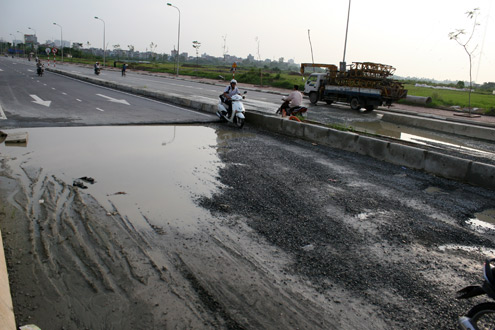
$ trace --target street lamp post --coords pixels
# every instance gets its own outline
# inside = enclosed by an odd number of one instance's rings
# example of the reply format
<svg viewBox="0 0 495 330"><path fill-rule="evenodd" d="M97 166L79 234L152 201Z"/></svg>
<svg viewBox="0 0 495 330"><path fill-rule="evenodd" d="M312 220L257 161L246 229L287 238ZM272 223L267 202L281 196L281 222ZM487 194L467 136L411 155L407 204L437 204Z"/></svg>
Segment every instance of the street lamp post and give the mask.
<svg viewBox="0 0 495 330"><path fill-rule="evenodd" d="M346 29L345 39L344 52L343 56L343 60L340 65L340 71L346 71L346 64L345 60L346 50L347 39L348 31L349 20L351 4L351 0L349 0L348 13Z"/></svg>
<svg viewBox="0 0 495 330"><path fill-rule="evenodd" d="M14 49L14 56L16 54L15 39L15 38L14 34L10 33L10 34L13 38L13 44L12 42Z"/></svg>
<svg viewBox="0 0 495 330"><path fill-rule="evenodd" d="M62 26L56 23L52 23L55 25L59 26L61 30L61 38L60 42L61 50L62 64L64 60L63 51L63 41L62 30Z"/></svg>
<svg viewBox="0 0 495 330"><path fill-rule="evenodd" d="M103 67L105 67L106 59L106 54L105 37L105 21L102 19L96 16L94 18L103 22L104 29L103 30L103 54L104 60Z"/></svg>
<svg viewBox="0 0 495 330"><path fill-rule="evenodd" d="M179 8L175 6L170 3L167 3L167 5L177 9L179 14L178 27L178 37L177 54L177 68L176 75L178 78L179 74L179 60L180 50L179 46L180 42L180 12Z"/></svg>
<svg viewBox="0 0 495 330"><path fill-rule="evenodd" d="M24 48L23 52L25 53L25 49L26 49L25 45L25 41L24 34L22 31L17 31L17 33L21 34L21 40L23 40L23 50Z"/></svg>
<svg viewBox="0 0 495 330"><path fill-rule="evenodd" d="M34 28L29 27L27 28L34 31L35 39L36 37L36 41L37 43L37 39L36 30ZM35 50L35 43L33 40L32 45L32 49L36 51L34 52L37 53L37 47L38 49L37 45Z"/></svg>

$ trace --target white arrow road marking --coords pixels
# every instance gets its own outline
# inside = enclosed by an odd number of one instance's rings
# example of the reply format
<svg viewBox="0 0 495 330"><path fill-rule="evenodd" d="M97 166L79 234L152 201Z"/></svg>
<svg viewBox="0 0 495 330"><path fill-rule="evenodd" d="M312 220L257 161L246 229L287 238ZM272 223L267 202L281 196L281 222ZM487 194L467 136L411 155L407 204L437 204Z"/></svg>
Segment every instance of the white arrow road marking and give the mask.
<svg viewBox="0 0 495 330"><path fill-rule="evenodd" d="M36 95L29 95L35 100L31 102L38 104L48 107L49 107L51 103L51 101L44 101Z"/></svg>
<svg viewBox="0 0 495 330"><path fill-rule="evenodd" d="M0 107L0 119L4 120L8 118L6 117L4 112L3 111L1 104Z"/></svg>
<svg viewBox="0 0 495 330"><path fill-rule="evenodd" d="M112 102L119 103L127 105L131 105L124 99L117 99L100 94L95 94L101 97L105 98L109 101Z"/></svg>

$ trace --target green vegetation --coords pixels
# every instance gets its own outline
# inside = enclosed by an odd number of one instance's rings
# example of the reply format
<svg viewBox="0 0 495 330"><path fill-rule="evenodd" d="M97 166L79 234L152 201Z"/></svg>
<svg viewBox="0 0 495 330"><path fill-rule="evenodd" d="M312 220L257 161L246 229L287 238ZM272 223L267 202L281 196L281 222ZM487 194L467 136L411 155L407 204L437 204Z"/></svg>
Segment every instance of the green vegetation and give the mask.
<svg viewBox="0 0 495 330"><path fill-rule="evenodd" d="M433 107L442 107L459 106L463 108L467 108L469 103L469 91L462 91L443 89L437 89L422 87L417 87L412 84L406 84L405 87L408 91L408 95L414 95L416 96L431 97L433 102L427 106ZM491 91L480 89L471 93L471 106L474 108L480 108L486 113L495 110L495 95L493 95ZM408 102L402 99L399 103L406 103Z"/></svg>

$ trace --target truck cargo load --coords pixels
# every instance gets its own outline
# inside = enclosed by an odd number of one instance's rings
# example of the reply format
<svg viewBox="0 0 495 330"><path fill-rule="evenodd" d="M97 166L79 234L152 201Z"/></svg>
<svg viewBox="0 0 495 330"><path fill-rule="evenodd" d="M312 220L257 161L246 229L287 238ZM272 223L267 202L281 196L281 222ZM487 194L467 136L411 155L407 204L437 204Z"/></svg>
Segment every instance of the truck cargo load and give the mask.
<svg viewBox="0 0 495 330"><path fill-rule="evenodd" d="M389 106L394 102L407 96L407 91L399 81L389 78L396 71L392 66L369 62L353 62L348 70L340 71L336 65L330 64L317 64L305 63L301 64L301 73L304 74L305 67L317 67L326 69L326 73L312 73L308 78L305 85L304 94L308 96L312 104L317 104L318 101L323 101L329 104L336 102L343 102L348 103L353 110L359 110L363 107L366 111L370 111L380 106L385 105Z"/></svg>

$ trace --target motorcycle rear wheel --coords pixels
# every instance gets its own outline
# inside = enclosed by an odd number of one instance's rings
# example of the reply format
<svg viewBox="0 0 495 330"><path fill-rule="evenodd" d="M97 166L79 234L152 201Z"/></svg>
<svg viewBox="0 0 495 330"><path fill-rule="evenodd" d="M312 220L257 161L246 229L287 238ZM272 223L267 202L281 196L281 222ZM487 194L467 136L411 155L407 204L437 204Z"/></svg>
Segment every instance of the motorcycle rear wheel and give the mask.
<svg viewBox="0 0 495 330"><path fill-rule="evenodd" d="M482 303L475 306L468 312L466 316L470 318L472 324L475 328L480 330L489 329L495 329L495 303L488 302L490 303Z"/></svg>

